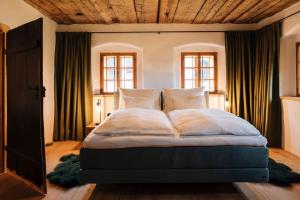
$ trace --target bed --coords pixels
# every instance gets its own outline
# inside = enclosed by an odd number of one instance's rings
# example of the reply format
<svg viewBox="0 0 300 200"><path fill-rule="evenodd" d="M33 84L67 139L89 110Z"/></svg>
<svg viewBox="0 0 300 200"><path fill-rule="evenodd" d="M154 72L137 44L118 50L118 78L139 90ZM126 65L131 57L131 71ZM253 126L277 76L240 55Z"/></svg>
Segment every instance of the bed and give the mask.
<svg viewBox="0 0 300 200"><path fill-rule="evenodd" d="M187 109L184 111L174 111L167 114L166 115L171 125L166 128L158 124L154 132L149 125L132 131L132 123L143 123L140 116L144 116L146 111L147 116L156 116L149 119L145 119L145 123L151 124L158 123L165 120L164 118L156 117L161 115L155 111L143 110L126 109L122 111L116 111L108 121L105 121L93 130L83 142L83 146L80 151L80 179L82 183L198 183L221 182L267 182L269 173L268 170L268 157L267 140L253 129L247 129L253 132L245 134L241 130L249 125L245 124L238 127L233 134L227 134L229 128L233 127L235 122L240 123L235 117L232 123L231 115L224 112L214 111L202 109ZM106 135L110 132L109 127L116 124L120 124L118 120L123 120L124 116L127 116L134 121L126 123L120 130L113 129L117 135ZM195 116L200 115L199 120L192 120L181 116L188 116L191 112ZM194 125L198 124L213 124L211 127L207 126L200 127L202 131L197 130ZM216 126L212 123L201 123L201 120L212 120L221 126ZM223 120L227 118L229 120L221 123L217 120ZM215 134L216 131L223 131L223 134ZM157 120L152 122L146 120ZM205 119L200 117L205 115ZM192 121L194 124L188 124Z"/></svg>

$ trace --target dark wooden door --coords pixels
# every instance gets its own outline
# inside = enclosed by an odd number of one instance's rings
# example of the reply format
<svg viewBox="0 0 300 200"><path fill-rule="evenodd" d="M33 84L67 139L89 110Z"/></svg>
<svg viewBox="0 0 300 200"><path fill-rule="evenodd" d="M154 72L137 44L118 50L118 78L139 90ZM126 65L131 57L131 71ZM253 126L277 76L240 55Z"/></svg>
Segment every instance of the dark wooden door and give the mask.
<svg viewBox="0 0 300 200"><path fill-rule="evenodd" d="M42 18L38 20L25 24L8 32L7 35L7 167L18 175L30 181L46 193L45 151L44 140L43 111L43 91L42 68L43 64L42 59L42 40L43 42L42 33Z"/></svg>

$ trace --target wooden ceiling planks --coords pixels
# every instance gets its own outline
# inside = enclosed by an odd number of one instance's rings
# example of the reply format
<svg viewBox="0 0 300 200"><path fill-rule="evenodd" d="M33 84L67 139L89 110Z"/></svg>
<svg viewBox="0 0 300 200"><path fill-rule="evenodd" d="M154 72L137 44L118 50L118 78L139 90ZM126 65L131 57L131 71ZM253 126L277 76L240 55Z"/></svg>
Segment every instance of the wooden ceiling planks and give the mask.
<svg viewBox="0 0 300 200"><path fill-rule="evenodd" d="M97 10L99 15L104 19L105 23L105 24L118 23L120 22L115 14L114 9L113 11L111 4L110 6L109 0L89 0L94 6L96 10Z"/></svg>
<svg viewBox="0 0 300 200"><path fill-rule="evenodd" d="M202 23L211 23L211 21L212 17L213 17L217 14L220 9L221 8L222 8L227 1L228 0L218 0L207 14L202 20ZM194 21L193 23L198 23Z"/></svg>
<svg viewBox="0 0 300 200"><path fill-rule="evenodd" d="M283 10L288 7L298 2L300 0L286 0L282 1L282 0L279 2L271 8L262 13L251 18L249 22L252 23L256 23L267 17L271 16L275 14L280 10Z"/></svg>
<svg viewBox="0 0 300 200"><path fill-rule="evenodd" d="M205 0L180 0L178 4L177 8L173 21L173 23L181 23L192 22L205 2Z"/></svg>
<svg viewBox="0 0 300 200"><path fill-rule="evenodd" d="M73 21L79 24L82 24L89 23L89 20L87 16L83 15L80 8L76 6L72 0L47 0L50 2L54 5L62 12ZM81 14L78 14L79 13Z"/></svg>
<svg viewBox="0 0 300 200"><path fill-rule="evenodd" d="M173 19L174 19L175 13L176 12L179 0L160 0L160 5L159 19L159 23L172 23Z"/></svg>
<svg viewBox="0 0 300 200"><path fill-rule="evenodd" d="M159 1L157 0L134 0L135 9L137 17L138 23L156 23L157 21L158 9L159 5Z"/></svg>
<svg viewBox="0 0 300 200"><path fill-rule="evenodd" d="M228 15L221 21L224 23L229 23L233 22L238 18L244 13L251 9L254 6L262 0L246 0L248 1L243 1Z"/></svg>
<svg viewBox="0 0 300 200"><path fill-rule="evenodd" d="M135 10L134 1L132 0L109 0L109 2L117 17L120 23L137 23L137 16Z"/></svg>
<svg viewBox="0 0 300 200"><path fill-rule="evenodd" d="M95 8L93 4L89 1L85 0L80 0L76 1L73 1L73 2L81 11L88 19L91 23L104 23L105 21L98 13L98 12Z"/></svg>
<svg viewBox="0 0 300 200"><path fill-rule="evenodd" d="M256 4L249 10L243 14L234 21L237 23L248 23L250 18L252 17L260 14L269 9L280 1L281 0L264 0L266 1L261 1Z"/></svg>
<svg viewBox="0 0 300 200"><path fill-rule="evenodd" d="M67 16L59 9L56 6L56 5L49 1L31 0L24 0L24 1L38 10L42 13L55 21L60 24L72 24L76 22L72 20Z"/></svg>
<svg viewBox="0 0 300 200"><path fill-rule="evenodd" d="M204 3L203 7L201 9L198 13L196 17L194 19L193 23L200 24L200 23L204 23L204 20L205 18L215 5L218 1L223 1L221 0L206 0Z"/></svg>
<svg viewBox="0 0 300 200"><path fill-rule="evenodd" d="M33 7L60 24L100 24L123 23L186 23L191 24L234 23L256 23L279 12L288 7L300 1L300 0L23 0Z"/></svg>
<svg viewBox="0 0 300 200"><path fill-rule="evenodd" d="M235 9L244 1L242 0L226 0L225 4L221 7L219 11L210 19L209 23L217 23L221 22Z"/></svg>

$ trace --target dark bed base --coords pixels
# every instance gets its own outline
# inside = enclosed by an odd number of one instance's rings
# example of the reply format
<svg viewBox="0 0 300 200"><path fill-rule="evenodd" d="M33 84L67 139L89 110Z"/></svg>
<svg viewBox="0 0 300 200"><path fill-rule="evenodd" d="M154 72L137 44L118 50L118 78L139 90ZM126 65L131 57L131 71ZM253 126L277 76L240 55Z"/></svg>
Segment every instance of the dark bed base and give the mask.
<svg viewBox="0 0 300 200"><path fill-rule="evenodd" d="M221 182L267 182L269 173L267 168L268 164L268 149L263 147L228 146L216 146L212 147L151 147L135 148L113 149L90 149L82 148L80 155L80 164L81 166L80 179L82 183L198 183Z"/></svg>

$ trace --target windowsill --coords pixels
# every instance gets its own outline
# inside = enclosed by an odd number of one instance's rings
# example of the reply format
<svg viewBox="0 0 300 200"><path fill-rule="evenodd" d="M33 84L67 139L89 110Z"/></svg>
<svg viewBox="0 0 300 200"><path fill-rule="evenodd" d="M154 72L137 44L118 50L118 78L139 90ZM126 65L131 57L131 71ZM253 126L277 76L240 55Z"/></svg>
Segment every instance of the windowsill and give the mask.
<svg viewBox="0 0 300 200"><path fill-rule="evenodd" d="M280 99L283 100L297 101L300 101L300 96L281 96Z"/></svg>
<svg viewBox="0 0 300 200"><path fill-rule="evenodd" d="M94 97L113 97L114 96L113 92L112 94L93 94Z"/></svg>
<svg viewBox="0 0 300 200"><path fill-rule="evenodd" d="M209 94L212 95L225 95L225 92L224 91L220 91L216 90L218 91L209 91Z"/></svg>

